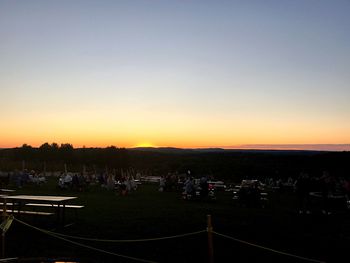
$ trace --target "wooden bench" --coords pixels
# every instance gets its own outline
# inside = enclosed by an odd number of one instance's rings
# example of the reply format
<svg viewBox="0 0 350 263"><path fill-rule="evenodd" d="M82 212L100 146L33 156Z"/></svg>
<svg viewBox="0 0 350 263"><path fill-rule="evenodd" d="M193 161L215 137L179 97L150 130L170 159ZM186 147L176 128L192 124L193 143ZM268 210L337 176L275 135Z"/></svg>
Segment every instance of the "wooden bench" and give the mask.
<svg viewBox="0 0 350 263"><path fill-rule="evenodd" d="M26 205L26 206L43 207L53 207L57 208L59 206L56 204L38 203L28 203L24 205ZM70 208L77 209L84 208L84 206L82 205L65 205L64 207L66 208ZM64 205L60 205L60 207L63 207L63 206Z"/></svg>
<svg viewBox="0 0 350 263"><path fill-rule="evenodd" d="M9 263L14 262L18 262L18 258L2 258L4 259L0 259L0 262Z"/></svg>
<svg viewBox="0 0 350 263"><path fill-rule="evenodd" d="M24 214L43 215L52 215L55 213L48 212L36 211L20 210L19 214ZM24 205L26 206L37 207L51 207L58 208L58 206L57 204L37 203L28 203ZM18 204L14 203L8 202L10 203L6 203L7 209L5 210L9 213L18 213L18 210L13 210L11 207ZM85 206L79 205L65 205L65 208L80 209L84 207ZM2 202L0 202L0 207L0 212L3 212L3 207L4 203Z"/></svg>
<svg viewBox="0 0 350 263"><path fill-rule="evenodd" d="M11 206L14 204L10 202L5 204L7 205L7 206ZM0 202L0 206L3 206L4 204L3 202ZM17 205L16 202L15 205Z"/></svg>
<svg viewBox="0 0 350 263"><path fill-rule="evenodd" d="M37 207L45 207L58 208L62 209L63 207L63 205L58 206L58 204L39 203L26 203L25 206L33 207L35 211L36 206ZM78 214L77 210L85 207L82 205L65 205L64 208L66 208L73 209L75 213L75 218L77 218Z"/></svg>
<svg viewBox="0 0 350 263"><path fill-rule="evenodd" d="M17 211L19 210L6 209L6 212L9 213L14 213L25 214L36 215L40 215L47 216L55 214L53 213L46 212L32 211L23 210ZM0 212L3 212L3 210L1 207Z"/></svg>

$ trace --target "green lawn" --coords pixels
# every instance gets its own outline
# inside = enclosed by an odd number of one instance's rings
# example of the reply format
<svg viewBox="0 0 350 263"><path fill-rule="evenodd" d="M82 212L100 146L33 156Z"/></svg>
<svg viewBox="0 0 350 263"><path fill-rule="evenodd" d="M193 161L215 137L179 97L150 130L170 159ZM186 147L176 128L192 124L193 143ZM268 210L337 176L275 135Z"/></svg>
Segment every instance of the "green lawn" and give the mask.
<svg viewBox="0 0 350 263"><path fill-rule="evenodd" d="M56 229L54 217L44 217L22 216L22 220L39 227L56 231L64 234L106 239L139 239L177 235L206 229L207 214L212 214L214 231L265 246L306 257L325 260L329 262L338 262L342 256L346 256L350 241L350 215L345 211L340 211L329 217L315 214L308 216L299 216L295 211L293 193L270 193L270 205L265 209L242 207L235 203L230 193L218 192L216 201L183 201L179 192L157 192L157 185L146 184L140 185L138 190L127 196L120 196L115 192L94 186L83 192L56 189L56 180L51 180L41 187L29 185L17 190L16 194L58 195L79 196L75 203L86 205L77 215L72 211L67 211L67 221L76 223L66 228ZM6 236L6 257L21 257L23 262L31 262L28 258L75 258L82 262L135 262L83 248L54 238L14 222ZM136 243L103 243L87 241L76 241L101 249L117 253L158 262L207 262L207 233L192 236L167 240ZM298 260L251 247L214 235L214 254L216 262L304 262Z"/></svg>

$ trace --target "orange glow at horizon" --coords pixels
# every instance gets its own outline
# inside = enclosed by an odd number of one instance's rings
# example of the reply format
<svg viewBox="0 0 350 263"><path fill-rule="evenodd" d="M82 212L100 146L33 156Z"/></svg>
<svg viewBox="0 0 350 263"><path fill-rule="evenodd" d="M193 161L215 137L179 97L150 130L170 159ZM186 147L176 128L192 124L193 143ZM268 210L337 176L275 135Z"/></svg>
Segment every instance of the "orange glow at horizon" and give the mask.
<svg viewBox="0 0 350 263"><path fill-rule="evenodd" d="M38 147L44 143L71 143L75 148L84 147L105 147L113 145L117 147L123 147L127 148L134 147L166 147L189 148L226 147L254 144L347 144L347 136L329 137L325 135L332 135L332 131L326 131L317 136L309 137L303 137L308 133L301 135L288 138L288 134L282 132L270 133L264 129L257 132L259 136L248 129L244 133L244 130L240 132L232 130L232 133L220 131L205 131L201 133L195 130L170 132L166 129L152 133L148 132L144 134L129 134L130 131L122 132L113 132L109 131L91 132L87 133L84 129L71 132L65 130L47 131L44 133L40 133L36 130L32 131L28 130L14 132L8 131L1 134L0 148L6 148L19 147L25 143L34 147ZM291 129L291 133L296 132ZM139 138L148 138L147 140Z"/></svg>
<svg viewBox="0 0 350 263"><path fill-rule="evenodd" d="M151 143L147 142L143 142L143 143L136 144L135 147L157 147L157 146Z"/></svg>
<svg viewBox="0 0 350 263"><path fill-rule="evenodd" d="M341 127L336 121L329 120L326 126L323 120L315 119L311 121L307 118L293 118L279 119L269 116L255 116L254 114L218 116L214 114L201 115L185 112L159 113L134 111L130 109L123 109L129 114L116 116L107 111L99 112L94 109L70 112L53 113L49 111L41 114L39 119L37 112L23 114L22 116L8 116L3 120L7 127L0 130L0 148L17 147L26 143L36 148L45 142L52 143L71 143L75 147L104 147L112 145L119 147L166 147L189 148L224 147L252 144L350 144L350 123L343 123Z"/></svg>

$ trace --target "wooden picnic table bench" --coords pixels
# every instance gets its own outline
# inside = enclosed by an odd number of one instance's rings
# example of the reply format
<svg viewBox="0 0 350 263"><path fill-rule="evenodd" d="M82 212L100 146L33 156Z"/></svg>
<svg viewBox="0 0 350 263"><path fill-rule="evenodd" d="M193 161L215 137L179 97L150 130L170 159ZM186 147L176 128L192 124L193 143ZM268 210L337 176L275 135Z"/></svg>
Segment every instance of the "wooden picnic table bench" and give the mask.
<svg viewBox="0 0 350 263"><path fill-rule="evenodd" d="M57 208L58 206L57 204L53 204L41 203L27 203L24 205L28 206L43 207L53 207ZM82 205L65 205L65 208L80 209L85 207Z"/></svg>
<svg viewBox="0 0 350 263"><path fill-rule="evenodd" d="M46 216L53 215L55 214L53 213L48 212L34 211L22 210L10 209L6 209L7 214L8 213L21 214L40 215ZM0 208L0 212L4 212L4 209Z"/></svg>
<svg viewBox="0 0 350 263"><path fill-rule="evenodd" d="M0 198L3 199L3 207L2 212L7 212L11 213L26 214L47 215L54 214L49 212L39 211L33 211L23 210L23 207L27 206L38 207L51 207L55 208L55 212L57 217L57 223L63 225L65 220L65 208L71 208L78 209L83 207L83 206L67 204L67 202L75 199L78 197L60 196L46 196L24 195L0 195ZM11 203L12 209L7 208L7 205L10 205Z"/></svg>
<svg viewBox="0 0 350 263"><path fill-rule="evenodd" d="M58 206L57 204L39 203L27 203L23 204L26 206L41 207L53 207L57 208ZM65 208L80 209L85 207L82 205L65 205ZM9 206L17 205L19 203L15 203L7 202L6 205ZM5 204L2 202L0 202L0 206L2 206Z"/></svg>

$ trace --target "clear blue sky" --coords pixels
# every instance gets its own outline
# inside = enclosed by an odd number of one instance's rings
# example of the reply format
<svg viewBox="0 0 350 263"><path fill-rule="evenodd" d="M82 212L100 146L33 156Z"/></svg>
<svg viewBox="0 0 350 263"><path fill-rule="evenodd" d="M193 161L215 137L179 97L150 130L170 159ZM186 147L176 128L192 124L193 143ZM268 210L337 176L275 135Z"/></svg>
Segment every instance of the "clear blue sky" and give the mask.
<svg viewBox="0 0 350 263"><path fill-rule="evenodd" d="M28 143L36 146L47 141L70 142L76 145L99 146L113 144L123 146L148 145L192 147L227 146L240 144L339 143L350 143L350 1L319 1L313 0L291 1L159 1L26 1L0 0L0 99L1 147Z"/></svg>

